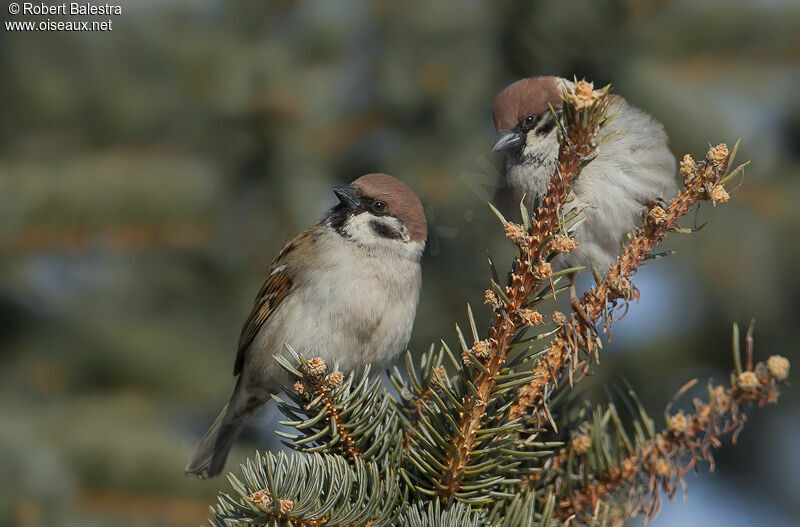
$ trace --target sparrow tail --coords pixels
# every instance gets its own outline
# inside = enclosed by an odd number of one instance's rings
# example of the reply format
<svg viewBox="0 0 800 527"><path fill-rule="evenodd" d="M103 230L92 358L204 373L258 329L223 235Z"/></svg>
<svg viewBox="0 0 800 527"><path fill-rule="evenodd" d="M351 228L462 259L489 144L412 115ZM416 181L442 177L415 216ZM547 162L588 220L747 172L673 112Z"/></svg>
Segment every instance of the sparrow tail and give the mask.
<svg viewBox="0 0 800 527"><path fill-rule="evenodd" d="M231 415L235 413L231 411L228 403L223 409L200 442L185 469L185 475L193 475L201 479L207 479L218 475L224 467L226 459L234 443L242 431L247 416L247 412L236 412L240 415Z"/></svg>

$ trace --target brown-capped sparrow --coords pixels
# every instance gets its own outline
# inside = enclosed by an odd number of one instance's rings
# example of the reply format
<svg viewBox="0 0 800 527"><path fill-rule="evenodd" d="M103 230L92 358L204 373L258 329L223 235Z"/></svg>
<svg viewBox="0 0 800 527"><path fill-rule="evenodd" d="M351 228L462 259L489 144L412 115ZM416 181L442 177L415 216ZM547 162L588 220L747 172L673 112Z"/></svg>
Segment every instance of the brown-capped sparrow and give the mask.
<svg viewBox="0 0 800 527"><path fill-rule="evenodd" d="M601 135L612 134L599 147L595 158L585 166L575 181L565 213L576 208L586 215L585 222L576 230L580 246L571 253L559 255L553 263L555 269L585 266L604 272L620 253L625 234L641 224L643 208L648 200L658 198L669 199L676 194L676 162L667 145L667 137L661 124L644 112L630 105L619 96L613 96L608 115L613 117L601 131ZM525 206L532 212L537 198L543 196L557 163L558 150L557 129L550 107L558 111L562 106L562 88L574 83L558 77L545 76L515 81L500 92L494 101L493 116L498 137L491 150L504 152L504 165L497 184L494 202L506 218L519 221L520 215L519 203L525 195Z"/></svg>
<svg viewBox="0 0 800 527"><path fill-rule="evenodd" d="M185 470L203 479L215 476L223 469L227 455L242 429L247 417L290 380L272 356L282 352L287 344L305 357L317 357L345 372L356 370L370 362L377 370L387 365L408 343L417 306L421 282L421 259L427 236L427 226L421 202L407 185L386 174L368 174L357 179L350 185L333 188L340 202L328 211L320 223L302 232L284 247L271 265L268 278L257 295L254 306L242 329L234 370L238 380L230 400L201 441Z"/></svg>

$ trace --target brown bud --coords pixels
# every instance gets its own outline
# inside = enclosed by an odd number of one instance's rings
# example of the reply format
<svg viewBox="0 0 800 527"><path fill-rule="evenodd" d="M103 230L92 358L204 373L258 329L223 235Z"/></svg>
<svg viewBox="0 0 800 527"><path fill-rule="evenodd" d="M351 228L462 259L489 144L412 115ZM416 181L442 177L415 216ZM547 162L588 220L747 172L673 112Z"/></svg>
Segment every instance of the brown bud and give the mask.
<svg viewBox="0 0 800 527"><path fill-rule="evenodd" d="M666 459L659 457L653 462L653 467L656 473L660 476L664 477L669 476L673 474L673 470L671 465Z"/></svg>
<svg viewBox="0 0 800 527"><path fill-rule="evenodd" d="M728 201L730 197L728 193L722 185L716 185L711 188L709 195L709 199L713 202L711 203L715 205L719 203L723 203Z"/></svg>
<svg viewBox="0 0 800 527"><path fill-rule="evenodd" d="M716 168L724 168L725 164L728 160L729 152L727 145L723 143L710 148L707 153L706 158Z"/></svg>
<svg viewBox="0 0 800 527"><path fill-rule="evenodd" d="M520 309L517 313L524 324L531 326L535 326L539 325L543 323L543 316L537 311L533 309Z"/></svg>
<svg viewBox="0 0 800 527"><path fill-rule="evenodd" d="M334 372L336 373L329 374L326 378L328 385L332 388L338 388L342 384L343 380L343 372Z"/></svg>
<svg viewBox="0 0 800 527"><path fill-rule="evenodd" d="M788 377L790 369L790 363L788 359L779 355L772 355L767 359L766 366L770 376L779 381L783 381Z"/></svg>
<svg viewBox="0 0 800 527"><path fill-rule="evenodd" d="M533 271L533 276L538 280L549 278L552 274L552 270L551 265L547 262L541 260L534 266Z"/></svg>
<svg viewBox="0 0 800 527"><path fill-rule="evenodd" d="M272 499L270 494L266 489L262 489L253 493L248 496L251 501L255 504L268 508L272 506Z"/></svg>
<svg viewBox="0 0 800 527"><path fill-rule="evenodd" d="M742 390L746 392L756 392L761 385L757 377L754 372L750 371L743 371L739 376L737 382L737 386Z"/></svg>
<svg viewBox="0 0 800 527"><path fill-rule="evenodd" d="M683 158L680 163L680 173L684 178L685 183L689 183L696 175L697 167L695 162L690 154L685 154Z"/></svg>
<svg viewBox="0 0 800 527"><path fill-rule="evenodd" d="M510 222L506 222L505 227L505 235L514 243L519 246L523 246L529 244L530 240L530 237L522 225L517 224Z"/></svg>
<svg viewBox="0 0 800 527"><path fill-rule="evenodd" d="M485 303L494 309L498 309L500 306L500 302L497 294L493 291L488 288L485 292Z"/></svg>
<svg viewBox="0 0 800 527"><path fill-rule="evenodd" d="M665 224L668 219L668 216L666 212L661 206L655 206L650 209L647 215L648 221L654 225L659 226Z"/></svg>
<svg viewBox="0 0 800 527"><path fill-rule="evenodd" d="M561 253L570 253L579 246L579 243L575 240L566 235L558 235L553 238L550 244L552 250Z"/></svg>
<svg viewBox="0 0 800 527"><path fill-rule="evenodd" d="M681 412L669 417L668 428L673 434L678 435L684 434L688 430L689 422L686 416Z"/></svg>
<svg viewBox="0 0 800 527"><path fill-rule="evenodd" d="M591 447L592 443L590 435L584 434L579 434L573 438L571 444L576 455L583 455L587 453Z"/></svg>
<svg viewBox="0 0 800 527"><path fill-rule="evenodd" d="M599 95L599 92L593 89L593 84L584 80L576 82L574 89L567 91L574 101L576 108L581 109L591 107L597 99Z"/></svg>
<svg viewBox="0 0 800 527"><path fill-rule="evenodd" d="M306 364L306 369L305 373L310 376L315 377L321 377L327 373L327 366L323 359L317 357L309 360Z"/></svg>

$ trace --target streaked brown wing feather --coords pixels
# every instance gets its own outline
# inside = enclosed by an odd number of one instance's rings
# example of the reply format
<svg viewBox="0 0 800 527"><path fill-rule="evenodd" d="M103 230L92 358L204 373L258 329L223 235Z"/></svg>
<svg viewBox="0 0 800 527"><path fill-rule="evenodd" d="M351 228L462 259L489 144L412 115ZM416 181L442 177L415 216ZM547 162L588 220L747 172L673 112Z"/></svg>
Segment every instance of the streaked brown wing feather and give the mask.
<svg viewBox="0 0 800 527"><path fill-rule="evenodd" d="M239 341L237 355L234 367L234 375L239 375L243 368L246 351L264 324L274 312L277 307L286 297L294 287L293 277L297 269L292 264L292 254L303 239L312 235L312 228L303 232L285 246L270 266L270 273L255 299L253 309L243 325Z"/></svg>

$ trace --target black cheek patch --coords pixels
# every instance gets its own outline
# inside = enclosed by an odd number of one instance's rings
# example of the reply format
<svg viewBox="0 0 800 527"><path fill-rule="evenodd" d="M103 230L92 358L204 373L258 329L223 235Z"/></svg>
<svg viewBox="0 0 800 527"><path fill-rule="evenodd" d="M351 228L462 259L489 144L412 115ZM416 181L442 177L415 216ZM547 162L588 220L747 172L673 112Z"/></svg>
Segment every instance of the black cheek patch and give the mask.
<svg viewBox="0 0 800 527"><path fill-rule="evenodd" d="M535 131L536 136L543 136L547 135L554 129L556 125L556 120L551 117L545 122L537 129Z"/></svg>
<svg viewBox="0 0 800 527"><path fill-rule="evenodd" d="M373 220L370 222L370 226L375 233L379 236L390 239L396 239L398 240L403 238L402 233L383 223L378 221Z"/></svg>

